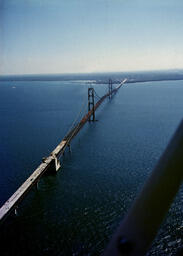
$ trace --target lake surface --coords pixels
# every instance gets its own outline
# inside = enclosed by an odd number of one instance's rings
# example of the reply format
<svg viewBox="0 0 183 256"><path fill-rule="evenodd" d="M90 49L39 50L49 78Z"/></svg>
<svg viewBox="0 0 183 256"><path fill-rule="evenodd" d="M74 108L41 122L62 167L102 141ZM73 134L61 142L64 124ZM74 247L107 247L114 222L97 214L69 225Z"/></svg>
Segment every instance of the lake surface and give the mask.
<svg viewBox="0 0 183 256"><path fill-rule="evenodd" d="M125 214L164 150L183 116L183 81L165 81L130 84L125 84L111 100L107 99L97 111L96 116L98 122L87 124L72 142L72 153L67 152L62 159L63 167L56 175L43 177L39 183L39 190L33 189L19 206L17 217L11 215L3 224L0 236L1 244L1 255L100 255L118 224ZM25 82L21 81L11 82L0 82L0 204L2 205L25 180L41 162L42 157L47 156L63 138L71 126L73 121L81 110L81 105L87 110L87 97L88 83L84 81L63 81ZM182 214L183 188L181 187L149 255L174 255L183 240L183 227ZM107 85L93 85L98 95L103 96L107 91Z"/></svg>

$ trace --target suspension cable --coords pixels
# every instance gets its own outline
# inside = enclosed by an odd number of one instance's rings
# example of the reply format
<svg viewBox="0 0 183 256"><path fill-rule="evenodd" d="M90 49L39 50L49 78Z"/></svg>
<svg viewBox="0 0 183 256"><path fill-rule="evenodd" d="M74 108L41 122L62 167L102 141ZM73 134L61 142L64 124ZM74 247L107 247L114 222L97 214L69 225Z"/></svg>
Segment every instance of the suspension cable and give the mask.
<svg viewBox="0 0 183 256"><path fill-rule="evenodd" d="M84 100L82 105L81 106L79 113L76 117L71 125L71 126L68 131L67 134L69 134L77 123L79 119L82 114L83 112L84 114L84 112L87 108L86 100ZM101 99L101 98L96 92L94 88L95 97L99 99Z"/></svg>
<svg viewBox="0 0 183 256"><path fill-rule="evenodd" d="M99 98L100 100L101 98L96 92L94 88L94 90L95 96Z"/></svg>
<svg viewBox="0 0 183 256"><path fill-rule="evenodd" d="M76 124L76 122L69 131L66 136L70 135L69 136L69 138L71 138L75 132L76 128L78 128L80 126L80 122ZM81 110L80 113L85 112ZM67 145L70 143L68 142L65 144ZM87 107L83 108L83 110L87 109L85 108ZM68 133L73 132L70 134ZM75 125L75 130L74 128ZM73 131L71 130L74 129ZM86 104L85 105L86 107ZM83 105L82 104L82 106L83 106ZM78 119L79 119L79 118L78 117Z"/></svg>
<svg viewBox="0 0 183 256"><path fill-rule="evenodd" d="M82 113L85 108L84 107L86 104L86 100L84 100L82 105L81 106L79 113L79 115L78 113L72 124L71 125L71 126L68 131L68 133L73 129L76 124Z"/></svg>

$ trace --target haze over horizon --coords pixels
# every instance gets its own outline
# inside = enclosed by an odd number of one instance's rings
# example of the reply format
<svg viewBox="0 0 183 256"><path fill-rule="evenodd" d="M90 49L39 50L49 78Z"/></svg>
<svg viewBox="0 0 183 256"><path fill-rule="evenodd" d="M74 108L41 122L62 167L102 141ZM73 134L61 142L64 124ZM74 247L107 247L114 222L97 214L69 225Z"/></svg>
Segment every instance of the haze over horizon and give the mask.
<svg viewBox="0 0 183 256"><path fill-rule="evenodd" d="M42 0L0 0L0 21L1 25L0 30L0 55L2 56L0 66L0 75L21 74L53 74L78 73L128 71L156 70L179 69L183 69L183 21L182 17L183 3L181 0L164 0L160 1L156 0L95 0L91 1L85 0L74 0L66 1L52 0L54 1Z"/></svg>

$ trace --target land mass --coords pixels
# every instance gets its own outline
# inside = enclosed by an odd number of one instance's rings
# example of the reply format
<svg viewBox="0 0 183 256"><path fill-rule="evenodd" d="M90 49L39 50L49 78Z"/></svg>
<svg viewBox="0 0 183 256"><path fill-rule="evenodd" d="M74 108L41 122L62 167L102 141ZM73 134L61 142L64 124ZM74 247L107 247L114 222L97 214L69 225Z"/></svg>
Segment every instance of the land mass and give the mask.
<svg viewBox="0 0 183 256"><path fill-rule="evenodd" d="M171 70L155 71L121 72L114 72L92 73L81 73L75 74L77 73L63 74L42 74L20 75L1 75L0 77L0 81L68 81L77 80L86 81L94 83L101 84L108 83L109 78L112 79L113 83L120 83L123 79L127 78L128 79L127 83L144 82L153 81L176 80L183 80L183 69L179 70L178 69L176 70Z"/></svg>

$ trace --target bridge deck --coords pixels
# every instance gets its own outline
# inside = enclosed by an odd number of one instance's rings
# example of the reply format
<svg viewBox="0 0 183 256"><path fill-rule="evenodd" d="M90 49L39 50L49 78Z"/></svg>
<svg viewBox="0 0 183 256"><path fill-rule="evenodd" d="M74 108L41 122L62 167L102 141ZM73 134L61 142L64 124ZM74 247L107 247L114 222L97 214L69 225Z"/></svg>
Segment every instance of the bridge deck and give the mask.
<svg viewBox="0 0 183 256"><path fill-rule="evenodd" d="M44 173L52 168L55 164L55 160L61 156L64 152L66 148L71 141L77 134L82 128L92 114L92 110L87 113L77 125L68 133L60 143L52 152L48 157L43 160L43 161L38 167L31 175L16 191L5 203L0 209L0 222L6 218L17 206L18 204L24 197L27 193L39 180ZM102 97L94 106L94 110L96 110L104 100L105 98L109 96L109 93L108 93ZM111 93L112 94L116 92L126 81L128 79L124 79L117 88L113 89Z"/></svg>
<svg viewBox="0 0 183 256"><path fill-rule="evenodd" d="M19 202L23 197L31 188L39 179L47 169L47 168L53 159L52 155L51 157L50 155L45 161L45 162L40 164L38 167L32 174L18 189L5 203L0 209L0 221L6 217L17 205Z"/></svg>

